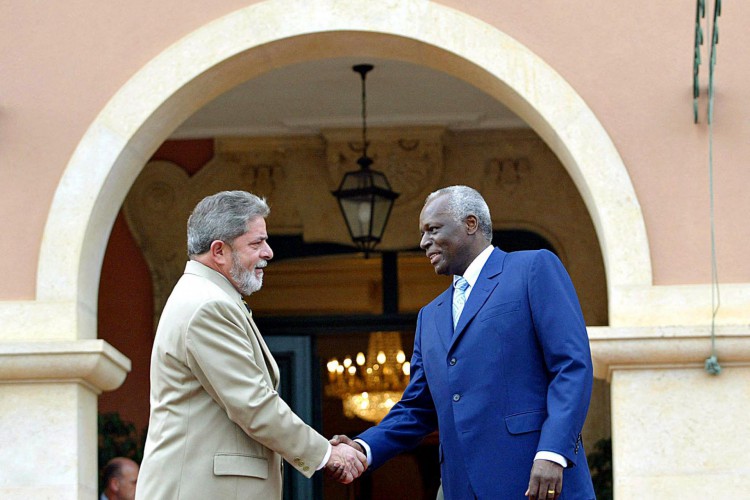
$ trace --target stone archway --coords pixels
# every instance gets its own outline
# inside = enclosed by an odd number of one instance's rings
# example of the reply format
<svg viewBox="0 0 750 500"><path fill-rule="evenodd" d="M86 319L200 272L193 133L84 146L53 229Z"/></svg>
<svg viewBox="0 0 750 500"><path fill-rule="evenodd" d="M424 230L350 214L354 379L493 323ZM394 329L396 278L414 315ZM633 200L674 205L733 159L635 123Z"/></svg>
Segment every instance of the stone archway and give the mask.
<svg viewBox="0 0 750 500"><path fill-rule="evenodd" d="M56 192L47 221L38 266L37 301L64 304L65 322L73 327L72 339L96 338L96 300L102 259L110 228L130 186L153 151L184 119L222 92L277 66L325 57L360 54L399 59L424 65L459 77L500 100L531 125L560 158L580 192L593 219L604 258L610 297L619 289L651 285L651 264L643 217L626 169L606 132L582 99L552 68L519 43L493 27L451 9L423 0L404 1L386 10L372 2L356 1L342 5L334 0L304 4L290 0L271 0L242 9L207 25L168 48L132 77L105 107L83 137L69 163ZM67 241L67 251L61 253L59 241ZM617 302L610 298L610 310Z"/></svg>

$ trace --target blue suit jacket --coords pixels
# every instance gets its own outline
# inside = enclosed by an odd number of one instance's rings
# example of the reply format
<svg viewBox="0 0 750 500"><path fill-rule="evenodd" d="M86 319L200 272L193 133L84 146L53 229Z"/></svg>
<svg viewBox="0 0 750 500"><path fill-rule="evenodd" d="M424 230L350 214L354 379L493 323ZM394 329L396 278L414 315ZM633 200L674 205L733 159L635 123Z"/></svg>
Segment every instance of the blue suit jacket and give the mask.
<svg viewBox="0 0 750 500"><path fill-rule="evenodd" d="M413 448L429 433L439 427L441 471L445 498L453 500L473 497L472 492L480 499L524 499L535 454L540 450L551 451L566 457L569 463L564 473L562 499L594 499L594 493L580 435L589 405L593 378L588 337L577 297L567 272L554 254L545 250L507 253L495 248L471 291L454 334L452 323L452 286L420 311L416 330L410 382L401 401L396 404L381 423L358 436L371 447L373 469L400 452Z"/></svg>

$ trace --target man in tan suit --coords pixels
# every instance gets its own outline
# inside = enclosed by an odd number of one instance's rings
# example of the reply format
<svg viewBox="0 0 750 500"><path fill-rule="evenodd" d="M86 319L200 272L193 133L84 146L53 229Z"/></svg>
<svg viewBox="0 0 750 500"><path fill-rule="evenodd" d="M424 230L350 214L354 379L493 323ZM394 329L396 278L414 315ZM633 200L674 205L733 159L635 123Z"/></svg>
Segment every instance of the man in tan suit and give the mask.
<svg viewBox="0 0 750 500"><path fill-rule="evenodd" d="M190 499L280 499L282 495L282 457L308 478L320 468L342 471L349 483L367 467L364 455L344 444L334 445L296 416L278 394L279 369L242 299L262 287L263 269L274 255L268 243L265 219L270 211L264 200L244 191L226 191L207 197L196 206L188 221L188 262L184 273L167 301L156 332L151 361L151 410L148 435L136 493L137 500Z"/></svg>

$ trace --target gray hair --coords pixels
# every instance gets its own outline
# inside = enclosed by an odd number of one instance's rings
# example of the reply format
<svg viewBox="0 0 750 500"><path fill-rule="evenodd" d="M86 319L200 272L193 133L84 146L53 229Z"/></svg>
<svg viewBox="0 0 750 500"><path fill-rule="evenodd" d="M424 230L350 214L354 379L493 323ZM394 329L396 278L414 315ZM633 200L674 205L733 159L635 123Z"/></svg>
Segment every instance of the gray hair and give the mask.
<svg viewBox="0 0 750 500"><path fill-rule="evenodd" d="M481 194L476 190L470 187L461 185L455 185L440 189L428 195L425 201L425 206L441 196L446 196L448 200L448 212L453 217L456 222L462 223L469 215L473 215L477 218L479 230L488 242L491 242L493 236L491 215L487 204Z"/></svg>
<svg viewBox="0 0 750 500"><path fill-rule="evenodd" d="M212 242L218 240L231 244L237 238L247 232L249 221L258 217L268 218L270 209L265 199L244 191L223 191L207 197L200 201L194 209L188 220L187 227L187 251L190 258L208 252Z"/></svg>

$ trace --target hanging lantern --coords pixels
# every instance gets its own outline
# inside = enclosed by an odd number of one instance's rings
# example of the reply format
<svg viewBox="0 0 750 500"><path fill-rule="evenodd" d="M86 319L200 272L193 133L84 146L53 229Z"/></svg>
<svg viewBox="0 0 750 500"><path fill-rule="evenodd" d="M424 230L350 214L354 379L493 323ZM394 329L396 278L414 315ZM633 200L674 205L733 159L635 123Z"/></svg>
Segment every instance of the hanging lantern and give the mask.
<svg viewBox="0 0 750 500"><path fill-rule="evenodd" d="M362 82L362 155L357 161L359 169L345 174L338 189L332 193L337 199L351 237L354 244L364 252L366 257L381 240L394 202L399 194L393 191L387 179L383 173L370 169L373 161L367 154L368 143L366 133L366 74L373 69L373 65L365 64L352 66L354 71L360 73Z"/></svg>

